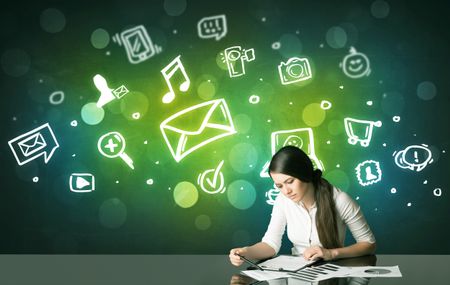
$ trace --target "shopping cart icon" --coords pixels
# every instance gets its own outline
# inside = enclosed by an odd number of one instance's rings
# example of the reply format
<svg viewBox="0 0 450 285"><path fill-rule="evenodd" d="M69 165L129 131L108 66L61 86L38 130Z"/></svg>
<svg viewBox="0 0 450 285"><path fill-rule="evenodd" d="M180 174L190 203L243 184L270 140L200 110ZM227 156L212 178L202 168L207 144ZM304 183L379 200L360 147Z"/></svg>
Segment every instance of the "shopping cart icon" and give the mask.
<svg viewBox="0 0 450 285"><path fill-rule="evenodd" d="M382 127L382 121L373 121L361 120L350 118L344 118L345 129L348 137L348 142L353 145L357 144L359 142L361 146L365 147L369 146L372 136L373 131L373 127Z"/></svg>

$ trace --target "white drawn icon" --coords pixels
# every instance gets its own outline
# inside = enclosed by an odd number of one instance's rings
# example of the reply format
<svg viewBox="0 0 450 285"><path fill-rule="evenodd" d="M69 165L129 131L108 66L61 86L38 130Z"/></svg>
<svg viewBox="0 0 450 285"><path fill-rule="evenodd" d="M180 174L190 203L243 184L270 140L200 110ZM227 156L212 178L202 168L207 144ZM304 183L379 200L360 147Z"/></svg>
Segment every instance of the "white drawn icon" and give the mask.
<svg viewBox="0 0 450 285"><path fill-rule="evenodd" d="M239 46L228 47L224 52L225 54L224 63L225 61L227 65L230 77L237 77L241 76L245 74L245 62L250 62L255 60L255 54L253 48L249 49L243 49Z"/></svg>
<svg viewBox="0 0 450 285"><path fill-rule="evenodd" d="M117 98L118 99L122 98L122 97L128 93L129 93L128 89L123 85L115 89L110 89L106 80L102 75L98 74L96 74L93 79L93 81L96 87L99 91L100 92L100 96L96 104L98 108L100 108Z"/></svg>
<svg viewBox="0 0 450 285"><path fill-rule="evenodd" d="M147 32L147 31L143 25L140 25L124 31L120 33L120 37L117 33L113 37L113 41L117 43L120 46L124 46L130 63L135 64L139 63L148 59L162 51L161 47L153 44Z"/></svg>
<svg viewBox="0 0 450 285"><path fill-rule="evenodd" d="M64 99L65 99L65 95L63 91L59 90L52 93L49 97L49 102L53 105L58 105L62 103L63 103Z"/></svg>
<svg viewBox="0 0 450 285"><path fill-rule="evenodd" d="M424 144L422 145L413 145L409 146L403 150L394 152L393 154L396 165L404 169L409 169L418 172L422 171L427 165L432 163L433 161L432 157L432 153L428 147L429 146Z"/></svg>
<svg viewBox="0 0 450 285"><path fill-rule="evenodd" d="M267 178L269 178L270 177L268 169L269 169L270 161L267 161L264 165L260 173L260 177Z"/></svg>
<svg viewBox="0 0 450 285"><path fill-rule="evenodd" d="M99 138L97 146L100 153L104 156L110 158L114 158L119 157L132 169L134 169L133 162L131 158L124 152L126 145L125 139L120 133L116 132L109 132Z"/></svg>
<svg viewBox="0 0 450 285"><path fill-rule="evenodd" d="M307 80L312 78L311 68L308 59L304 58L292 57L286 63L282 62L278 65L278 69L281 82L284 85L295 83L301 81Z"/></svg>
<svg viewBox="0 0 450 285"><path fill-rule="evenodd" d="M319 169L323 171L324 169L323 163L319 160L315 152L314 145L314 141L313 132L311 128L302 128L298 129L277 131L271 134L271 140L272 156L281 148L285 146L293 146L297 147L301 149L309 156L313 163L315 168Z"/></svg>
<svg viewBox="0 0 450 285"><path fill-rule="evenodd" d="M164 95L162 99L163 103L169 103L173 101L175 97L175 93L173 87L172 88L171 78L173 77L177 70L178 70L182 73L183 77L183 82L180 84L179 89L182 92L186 92L188 89L190 85L190 80L180 59L180 55L179 55L168 65L161 70L161 72L169 88L169 92Z"/></svg>
<svg viewBox="0 0 450 285"><path fill-rule="evenodd" d="M197 26L198 30L198 34L200 38L205 39L215 38L217 42L227 34L227 24L225 15L215 15L217 16L204 17L199 21Z"/></svg>
<svg viewBox="0 0 450 285"><path fill-rule="evenodd" d="M350 48L350 53L344 57L343 62L339 65L342 67L344 74L351 78L360 78L364 76L369 76L371 71L370 67L370 63L368 58L365 54L355 51L357 50L353 47Z"/></svg>
<svg viewBox="0 0 450 285"><path fill-rule="evenodd" d="M160 124L160 128L164 139L172 155L177 162L181 161L185 157L189 154L207 144L223 137L235 134L236 132L228 107L224 99L218 99L196 105L183 110L169 117ZM191 123L188 127L186 124L187 121Z"/></svg>
<svg viewBox="0 0 450 285"><path fill-rule="evenodd" d="M203 191L209 194L224 193L226 189L226 187L224 187L224 176L222 172L221 173L221 169L224 163L223 159L215 169L209 169L200 174L199 175L197 181L198 185L200 186Z"/></svg>
<svg viewBox="0 0 450 285"><path fill-rule="evenodd" d="M275 202L276 199L280 193L280 191L274 184L273 189L268 190L265 194L266 198L267 198L266 203L273 206Z"/></svg>
<svg viewBox="0 0 450 285"><path fill-rule="evenodd" d="M70 177L69 183L70 189L73 192L91 192L95 190L95 178L92 174L88 173L72 173Z"/></svg>
<svg viewBox="0 0 450 285"><path fill-rule="evenodd" d="M348 143L354 145L359 142L361 146L365 147L369 146L372 136L373 131L373 127L382 127L382 121L374 121L362 120L350 118L344 118L344 122L346 133L348 137Z"/></svg>
<svg viewBox="0 0 450 285"><path fill-rule="evenodd" d="M356 174L359 184L363 186L368 186L376 183L380 181L382 177L382 173L379 162L372 160L368 160L361 163L359 163L355 169L356 170Z"/></svg>
<svg viewBox="0 0 450 285"><path fill-rule="evenodd" d="M44 162L48 163L55 151L59 146L53 131L48 123L43 125L17 137L9 141L7 141L19 165L23 165L33 160L42 155L44 156Z"/></svg>

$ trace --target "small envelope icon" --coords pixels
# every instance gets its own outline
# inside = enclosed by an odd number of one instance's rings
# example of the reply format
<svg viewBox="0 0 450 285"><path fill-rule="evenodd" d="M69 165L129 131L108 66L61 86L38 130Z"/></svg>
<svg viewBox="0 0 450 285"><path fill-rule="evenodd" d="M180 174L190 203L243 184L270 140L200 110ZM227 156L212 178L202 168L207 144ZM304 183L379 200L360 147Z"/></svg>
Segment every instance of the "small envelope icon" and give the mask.
<svg viewBox="0 0 450 285"><path fill-rule="evenodd" d="M207 144L226 136L232 135L236 133L228 107L224 99L218 99L192 106L177 113L171 116L162 122L160 126L164 139L172 155L177 162L181 161L185 157L189 154Z"/></svg>
<svg viewBox="0 0 450 285"><path fill-rule="evenodd" d="M121 85L121 86L117 88L112 91L115 97L119 99L128 93L129 93L129 90L123 85Z"/></svg>
<svg viewBox="0 0 450 285"><path fill-rule="evenodd" d="M25 157L27 157L37 152L46 147L46 143L41 133L35 133L35 134L24 140L25 141L18 142L18 144L22 153Z"/></svg>

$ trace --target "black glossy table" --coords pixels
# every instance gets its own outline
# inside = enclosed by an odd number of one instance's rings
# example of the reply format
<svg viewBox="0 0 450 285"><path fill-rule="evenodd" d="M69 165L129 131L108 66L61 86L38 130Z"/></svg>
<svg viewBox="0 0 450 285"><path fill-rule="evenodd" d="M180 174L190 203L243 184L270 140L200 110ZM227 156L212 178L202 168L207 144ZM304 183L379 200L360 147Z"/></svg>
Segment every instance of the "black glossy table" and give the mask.
<svg viewBox="0 0 450 285"><path fill-rule="evenodd" d="M255 281L240 275L240 270L245 270L245 266L237 268L230 264L226 255L0 255L0 284L44 284L48 285L55 284L61 285L78 284L124 284L197 284L255 284ZM345 266L362 266L369 265L388 266L399 265L403 278L373 278L369 280L351 279L346 278L323 281L317 284L344 284L353 285L360 284L381 285L388 284L411 285L450 284L450 255L378 255L337 261L336 263ZM277 282L277 284L301 284L287 280ZM264 281L256 284L272 284Z"/></svg>

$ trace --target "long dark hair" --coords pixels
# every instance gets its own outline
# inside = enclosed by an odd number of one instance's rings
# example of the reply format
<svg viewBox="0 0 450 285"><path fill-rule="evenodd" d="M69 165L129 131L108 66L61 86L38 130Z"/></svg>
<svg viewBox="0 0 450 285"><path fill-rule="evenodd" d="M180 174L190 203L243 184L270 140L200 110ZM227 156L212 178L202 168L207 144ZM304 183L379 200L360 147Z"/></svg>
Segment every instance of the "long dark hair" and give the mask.
<svg viewBox="0 0 450 285"><path fill-rule="evenodd" d="M316 220L318 234L321 244L327 249L342 247L337 229L336 208L333 196L333 187L326 179L322 177L322 171L319 169L314 170L312 161L305 152L298 148L293 146L285 146L278 151L273 157L269 166L269 173L279 173L288 175L299 179L304 182L312 182L314 189L314 196L317 207Z"/></svg>

